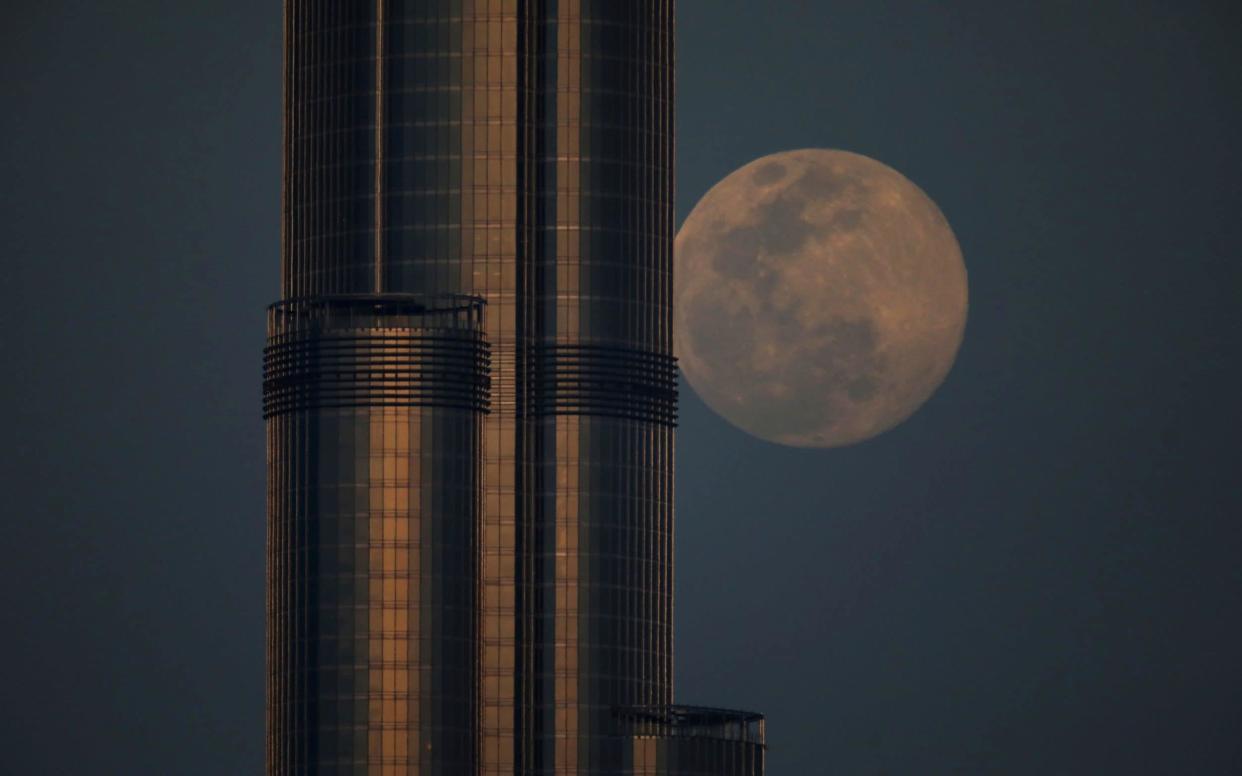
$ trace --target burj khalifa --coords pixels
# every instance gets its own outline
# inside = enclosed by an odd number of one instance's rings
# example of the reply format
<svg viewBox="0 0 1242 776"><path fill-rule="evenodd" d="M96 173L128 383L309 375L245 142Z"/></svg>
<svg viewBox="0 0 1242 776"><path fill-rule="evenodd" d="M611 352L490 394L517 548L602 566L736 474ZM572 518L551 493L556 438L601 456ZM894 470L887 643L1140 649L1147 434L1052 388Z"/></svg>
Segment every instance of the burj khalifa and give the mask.
<svg viewBox="0 0 1242 776"><path fill-rule="evenodd" d="M752 713L673 705L673 467L678 375L671 349L674 128L674 4L672 0L286 0L284 11L284 139L280 300L269 308L263 403L268 435L267 774L338 774L756 776L764 770L763 718Z"/></svg>

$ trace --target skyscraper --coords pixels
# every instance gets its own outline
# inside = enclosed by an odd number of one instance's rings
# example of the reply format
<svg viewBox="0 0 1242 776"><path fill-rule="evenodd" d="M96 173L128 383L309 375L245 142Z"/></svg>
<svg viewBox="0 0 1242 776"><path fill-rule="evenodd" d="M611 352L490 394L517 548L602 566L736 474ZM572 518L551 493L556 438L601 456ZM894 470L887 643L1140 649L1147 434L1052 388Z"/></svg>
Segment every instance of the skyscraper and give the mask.
<svg viewBox="0 0 1242 776"><path fill-rule="evenodd" d="M269 311L264 390L268 437L268 773L749 775L763 772L763 722L757 715L672 705L673 437L676 415L676 366L671 354L673 195L673 0L286 0L284 162L281 298Z"/></svg>

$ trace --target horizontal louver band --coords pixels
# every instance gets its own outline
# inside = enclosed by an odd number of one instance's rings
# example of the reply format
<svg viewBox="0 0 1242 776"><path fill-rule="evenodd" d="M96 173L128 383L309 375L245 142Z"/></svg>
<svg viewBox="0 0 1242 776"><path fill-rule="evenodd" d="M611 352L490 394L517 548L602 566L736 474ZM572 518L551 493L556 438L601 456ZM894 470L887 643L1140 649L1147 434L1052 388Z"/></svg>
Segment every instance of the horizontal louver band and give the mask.
<svg viewBox="0 0 1242 776"><path fill-rule="evenodd" d="M676 360L671 356L639 350L593 345L557 345L536 346L533 350L533 380L530 409L532 415L597 415L645 421L671 426L677 422L677 377Z"/></svg>
<svg viewBox="0 0 1242 776"><path fill-rule="evenodd" d="M484 412L489 409L490 351L481 334L481 304L435 306L424 300L382 297L339 297L286 301L269 308L269 340L264 352L264 417L310 409L342 407L438 407Z"/></svg>

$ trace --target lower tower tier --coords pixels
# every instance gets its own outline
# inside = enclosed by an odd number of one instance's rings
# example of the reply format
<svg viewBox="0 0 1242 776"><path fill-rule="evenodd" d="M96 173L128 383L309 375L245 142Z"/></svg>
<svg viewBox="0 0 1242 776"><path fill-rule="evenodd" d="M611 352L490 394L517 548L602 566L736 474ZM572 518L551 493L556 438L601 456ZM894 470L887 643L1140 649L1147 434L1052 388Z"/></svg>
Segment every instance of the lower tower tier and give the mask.
<svg viewBox="0 0 1242 776"><path fill-rule="evenodd" d="M268 444L268 774L412 773L451 776L477 773L479 753L481 473L482 417L488 410L489 352L481 332L483 303L475 298L362 295L287 300L270 307L263 392Z"/></svg>

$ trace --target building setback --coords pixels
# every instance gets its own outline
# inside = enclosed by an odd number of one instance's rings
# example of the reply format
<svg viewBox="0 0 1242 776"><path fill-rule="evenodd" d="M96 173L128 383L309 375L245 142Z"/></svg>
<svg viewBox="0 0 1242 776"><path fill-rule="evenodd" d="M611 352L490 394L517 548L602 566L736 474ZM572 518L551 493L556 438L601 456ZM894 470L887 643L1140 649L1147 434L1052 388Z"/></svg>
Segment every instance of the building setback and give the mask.
<svg viewBox="0 0 1242 776"><path fill-rule="evenodd" d="M763 771L763 721L759 715L672 705L673 481L676 369L671 352L673 197L673 0L286 0L281 300L269 309L264 391L268 436L268 774L391 774L753 776Z"/></svg>

